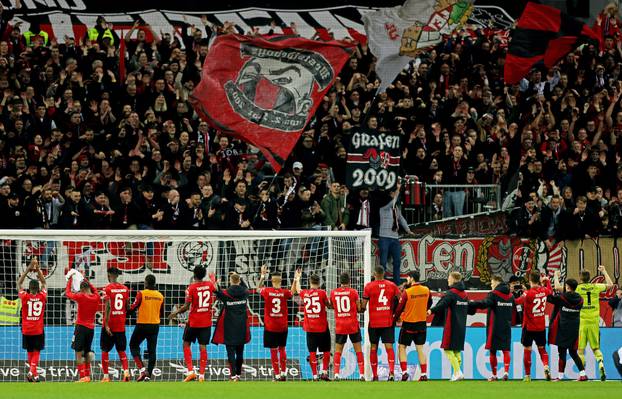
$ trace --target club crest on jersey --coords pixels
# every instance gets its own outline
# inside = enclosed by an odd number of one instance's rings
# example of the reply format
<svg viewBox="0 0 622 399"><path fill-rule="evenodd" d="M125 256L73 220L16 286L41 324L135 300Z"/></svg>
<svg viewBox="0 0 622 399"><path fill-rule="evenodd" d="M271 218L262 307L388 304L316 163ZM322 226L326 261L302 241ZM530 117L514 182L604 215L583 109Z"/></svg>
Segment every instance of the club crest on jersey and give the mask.
<svg viewBox="0 0 622 399"><path fill-rule="evenodd" d="M331 65L320 53L293 48L283 49L268 49L244 43L240 45L241 56L246 59L235 80L229 80L224 85L227 98L234 111L247 120L263 127L289 132L294 132L303 129L313 105L312 94L317 84L319 90L325 89L333 79L334 71Z"/></svg>
<svg viewBox="0 0 622 399"><path fill-rule="evenodd" d="M207 267L211 264L214 254L213 248L211 242L202 242L195 241L191 242L187 242L180 245L177 249L177 257L181 266L188 270L192 271L197 266L203 266Z"/></svg>

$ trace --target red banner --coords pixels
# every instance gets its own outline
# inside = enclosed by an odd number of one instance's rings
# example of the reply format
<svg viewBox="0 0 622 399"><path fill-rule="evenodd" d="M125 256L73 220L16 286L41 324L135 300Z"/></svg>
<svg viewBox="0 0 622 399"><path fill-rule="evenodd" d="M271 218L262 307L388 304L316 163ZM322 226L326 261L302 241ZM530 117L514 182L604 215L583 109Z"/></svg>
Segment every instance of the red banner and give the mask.
<svg viewBox="0 0 622 399"><path fill-rule="evenodd" d="M271 39L234 35L229 34L217 37L211 47L202 71L202 80L189 98L197 112L215 128L248 142L259 148L274 168L278 172L295 145L300 135L351 54L352 44L340 41L322 42L296 37L275 37Z"/></svg>

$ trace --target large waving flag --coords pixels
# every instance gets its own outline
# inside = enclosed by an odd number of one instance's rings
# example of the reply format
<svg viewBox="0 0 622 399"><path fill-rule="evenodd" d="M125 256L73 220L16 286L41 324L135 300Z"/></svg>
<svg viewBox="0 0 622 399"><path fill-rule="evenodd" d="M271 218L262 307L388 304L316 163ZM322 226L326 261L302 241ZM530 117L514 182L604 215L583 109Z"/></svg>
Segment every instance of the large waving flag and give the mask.
<svg viewBox="0 0 622 399"><path fill-rule="evenodd" d="M555 8L534 3L528 3L518 21L510 36L510 42L506 58L504 75L506 84L515 84L528 74L529 70L537 64L543 64L549 68L553 66L581 43L591 40L600 43L600 36L584 23L569 16Z"/></svg>
<svg viewBox="0 0 622 399"><path fill-rule="evenodd" d="M215 128L248 142L259 148L278 173L295 145L301 133L353 51L353 44L339 41L322 42L296 37L275 37L270 39L229 34L217 37L211 47L202 70L202 80L190 96L190 100L198 113Z"/></svg>
<svg viewBox="0 0 622 399"><path fill-rule="evenodd" d="M381 81L380 91L386 89L409 61L420 53L440 43L445 35L449 35L464 26L473 9L473 0L406 0L405 5L388 8L383 8L363 16L370 51L377 57L376 71Z"/></svg>

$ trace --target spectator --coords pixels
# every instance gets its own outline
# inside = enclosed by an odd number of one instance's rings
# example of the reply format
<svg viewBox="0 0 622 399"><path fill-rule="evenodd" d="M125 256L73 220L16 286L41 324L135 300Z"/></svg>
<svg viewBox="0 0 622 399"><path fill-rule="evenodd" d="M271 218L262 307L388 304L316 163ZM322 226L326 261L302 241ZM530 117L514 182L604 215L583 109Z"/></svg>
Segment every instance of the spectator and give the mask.
<svg viewBox="0 0 622 399"><path fill-rule="evenodd" d="M89 214L83 201L82 200L80 191L74 188L69 191L69 196L62 208L59 223L62 228L69 229L81 229L89 227Z"/></svg>
<svg viewBox="0 0 622 399"><path fill-rule="evenodd" d="M576 201L576 205L570 217L568 233L567 239L576 239L593 238L598 236L601 228L600 220L598 219L598 215L591 212L587 207L587 198L583 196L579 196Z"/></svg>
<svg viewBox="0 0 622 399"><path fill-rule="evenodd" d="M401 181L398 180L396 187L391 193L379 193L377 201L379 205L379 239L378 243L380 264L386 271L389 256L391 257L393 267L392 274L394 283L399 285L401 280L401 245L399 239L399 232L401 227L408 235L412 234L407 222L402 215L398 203L399 195L401 187Z"/></svg>
<svg viewBox="0 0 622 399"><path fill-rule="evenodd" d="M113 224L115 228L122 229L137 229L141 219L141 210L133 200L133 192L131 187L123 187L119 193L119 202L114 211Z"/></svg>
<svg viewBox="0 0 622 399"><path fill-rule="evenodd" d="M510 232L519 236L519 237L538 238L542 236L543 227L540 212L533 199L530 198L525 201L523 206L515 210L511 215Z"/></svg>
<svg viewBox="0 0 622 399"><path fill-rule="evenodd" d="M552 196L550 202L546 206L542 208L540 215L540 219L542 227L542 236L547 246L549 247L558 242L563 240L567 233L569 215L562 205L562 199L558 194Z"/></svg>
<svg viewBox="0 0 622 399"><path fill-rule="evenodd" d="M92 225L90 227L97 229L109 229L113 227L113 216L115 215L115 211L110 207L108 198L106 197L105 193L101 192L97 192L95 195L95 199L94 203L90 205L91 218L90 216Z"/></svg>
<svg viewBox="0 0 622 399"><path fill-rule="evenodd" d="M53 191L49 186L45 186L39 190L34 188L31 197L30 197L26 206L28 215L30 220L29 227L36 228L50 229L57 228L61 211L65 201L58 191Z"/></svg>
<svg viewBox="0 0 622 399"><path fill-rule="evenodd" d="M24 210L20 203L20 199L17 193L10 193L7 198L6 202L3 206L2 212L3 216L0 220L0 226L3 228L22 228L26 227Z"/></svg>
<svg viewBox="0 0 622 399"><path fill-rule="evenodd" d="M333 182L330 187L330 192L323 197L321 204L321 208L325 215L325 225L334 230L345 230L349 220L349 211L346 202L346 195L342 194L340 182Z"/></svg>
<svg viewBox="0 0 622 399"><path fill-rule="evenodd" d="M467 170L466 159L464 158L462 146L456 145L446 159L443 166L443 183L451 185L462 185L466 184L466 174ZM466 194L463 188L448 188L444 194L444 204L443 209L445 213L444 217L462 216L464 212L465 198ZM448 145L447 150L448 155L450 150Z"/></svg>

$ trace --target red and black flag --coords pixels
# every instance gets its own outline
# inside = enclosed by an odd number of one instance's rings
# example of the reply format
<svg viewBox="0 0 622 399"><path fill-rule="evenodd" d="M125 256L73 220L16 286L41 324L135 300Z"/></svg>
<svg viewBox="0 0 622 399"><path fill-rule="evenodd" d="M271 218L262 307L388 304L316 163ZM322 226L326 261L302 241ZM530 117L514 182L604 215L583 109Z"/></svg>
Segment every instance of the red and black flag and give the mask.
<svg viewBox="0 0 622 399"><path fill-rule="evenodd" d="M549 68L553 66L562 58L583 42L591 40L600 43L599 35L584 23L565 14L555 8L533 3L528 3L511 33L510 42L506 58L504 75L506 84L515 84L528 74L531 68L538 64L542 64Z"/></svg>
<svg viewBox="0 0 622 399"><path fill-rule="evenodd" d="M189 98L198 114L215 128L250 143L259 148L277 173L291 152L303 130L353 51L353 44L340 41L321 42L297 37L275 37L270 39L229 34L217 37L211 47L203 68L201 81Z"/></svg>

